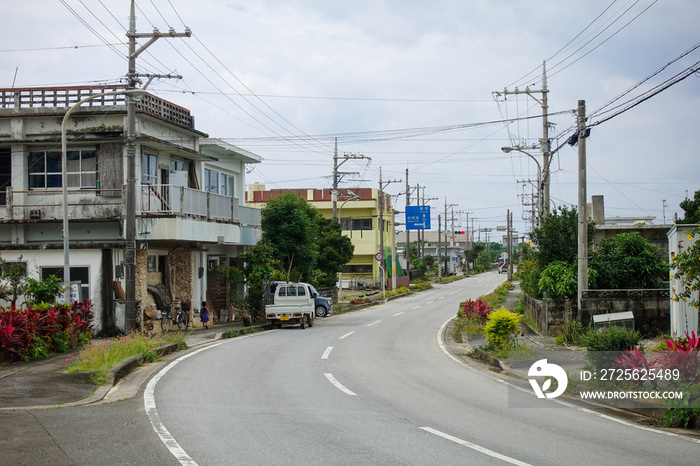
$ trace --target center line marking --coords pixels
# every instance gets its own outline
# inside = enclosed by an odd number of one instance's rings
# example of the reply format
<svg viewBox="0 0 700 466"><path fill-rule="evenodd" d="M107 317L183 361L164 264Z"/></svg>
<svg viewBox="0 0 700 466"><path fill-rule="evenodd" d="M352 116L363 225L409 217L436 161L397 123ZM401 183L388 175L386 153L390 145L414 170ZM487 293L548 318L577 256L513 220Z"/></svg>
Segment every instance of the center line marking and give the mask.
<svg viewBox="0 0 700 466"><path fill-rule="evenodd" d="M435 301L430 301L426 304L431 304Z"/></svg>
<svg viewBox="0 0 700 466"><path fill-rule="evenodd" d="M322 357L322 359L328 359L328 358L330 354L333 349L333 347L327 347L327 348L323 354Z"/></svg>
<svg viewBox="0 0 700 466"><path fill-rule="evenodd" d="M530 466L529 464L501 454L475 444L444 433L428 427L419 427L423 430L443 438L464 446L479 452L511 464L522 466Z"/></svg>
<svg viewBox="0 0 700 466"><path fill-rule="evenodd" d="M368 327L371 326L375 325L381 322L382 322L381 318L380 320L375 321L367 325Z"/></svg>
<svg viewBox="0 0 700 466"><path fill-rule="evenodd" d="M421 307L420 305L416 306L411 309L413 310L417 309Z"/></svg>
<svg viewBox="0 0 700 466"><path fill-rule="evenodd" d="M445 298L445 296L442 296L437 299L440 300L441 300Z"/></svg>
<svg viewBox="0 0 700 466"><path fill-rule="evenodd" d="M400 312L398 313L393 315L394 317L397 316L404 314L404 312Z"/></svg>
<svg viewBox="0 0 700 466"><path fill-rule="evenodd" d="M344 336L339 337L339 339L344 339L353 334L354 333L356 332L352 331L351 332L347 332L349 333L342 335Z"/></svg>
<svg viewBox="0 0 700 466"><path fill-rule="evenodd" d="M353 392L348 389L338 382L331 373L325 373L326 378L337 388L344 392L345 393L351 396L356 396L356 393Z"/></svg>

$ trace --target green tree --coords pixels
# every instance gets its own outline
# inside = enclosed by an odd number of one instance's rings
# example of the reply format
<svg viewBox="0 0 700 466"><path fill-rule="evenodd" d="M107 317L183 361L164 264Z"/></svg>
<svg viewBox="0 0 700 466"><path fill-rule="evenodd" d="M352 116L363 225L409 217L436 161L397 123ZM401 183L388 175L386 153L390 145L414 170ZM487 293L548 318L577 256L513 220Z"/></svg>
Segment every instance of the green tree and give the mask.
<svg viewBox="0 0 700 466"><path fill-rule="evenodd" d="M0 259L0 299L9 301L14 307L19 296L23 295L26 286L27 272L26 263L22 262L22 256L15 262L8 262Z"/></svg>
<svg viewBox="0 0 700 466"><path fill-rule="evenodd" d="M569 264L573 264L577 258L578 250L578 214L577 209L564 206L542 218L540 227L532 231L531 238L535 248L535 257L541 270L551 263L557 261L562 261ZM587 225L588 231L588 248L592 243L595 232L595 224L589 220Z"/></svg>
<svg viewBox="0 0 700 466"><path fill-rule="evenodd" d="M671 297L676 301L686 301L690 300L689 304L696 308L700 308L700 303L698 291L700 288L700 227L687 234L689 241L696 237L698 237L692 246L688 248L674 257L671 266L674 275L681 283L680 289L675 290L675 295Z"/></svg>
<svg viewBox="0 0 700 466"><path fill-rule="evenodd" d="M660 288L668 276L668 266L663 256L664 252L661 248L653 245L638 232L620 233L615 237L602 240L595 251L591 255L590 268L598 272L594 287L604 289L639 289Z"/></svg>
<svg viewBox="0 0 700 466"><path fill-rule="evenodd" d="M45 280L41 281L31 278L27 278L24 294L30 298L28 303L32 304L47 303L52 304L56 302L56 297L60 295L65 291L65 287L61 286L61 279L53 275L49 275Z"/></svg>
<svg viewBox="0 0 700 466"><path fill-rule="evenodd" d="M264 319L264 310L266 299L265 294L266 284L272 279L274 270L271 264L273 260L272 249L266 242L261 241L250 250L239 255L239 257L245 264L243 272L248 289L248 293L245 299L249 312L253 318Z"/></svg>
<svg viewBox="0 0 700 466"><path fill-rule="evenodd" d="M683 219L678 220L676 223L681 224L700 224L700 189L694 193L694 197L691 199L686 199L680 202L680 206L684 211L685 214Z"/></svg>
<svg viewBox="0 0 700 466"><path fill-rule="evenodd" d="M325 287L334 286L337 282L337 274L342 271L342 267L352 259L354 254L354 245L349 237L342 235L341 227L339 223L334 221L329 222L318 213L317 221L319 230L318 241L318 253L315 278L318 286Z"/></svg>
<svg viewBox="0 0 700 466"><path fill-rule="evenodd" d="M271 200L261 211L262 240L271 247L272 255L281 268L287 280L311 279L318 254L318 247L317 243L319 232L317 210L303 198L292 192L286 192Z"/></svg>

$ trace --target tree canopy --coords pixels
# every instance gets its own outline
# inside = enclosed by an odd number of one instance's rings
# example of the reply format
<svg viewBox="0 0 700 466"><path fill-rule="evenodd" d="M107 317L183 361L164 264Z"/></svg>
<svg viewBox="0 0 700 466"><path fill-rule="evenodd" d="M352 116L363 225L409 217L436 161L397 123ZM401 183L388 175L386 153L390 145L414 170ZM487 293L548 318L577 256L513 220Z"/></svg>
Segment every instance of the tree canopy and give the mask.
<svg viewBox="0 0 700 466"><path fill-rule="evenodd" d="M681 224L700 224L700 189L694 193L694 197L691 199L686 199L680 202L680 207L684 210L685 214L683 219L678 220L676 223Z"/></svg>
<svg viewBox="0 0 700 466"><path fill-rule="evenodd" d="M597 271L596 288L615 289L641 289L660 288L668 276L668 266L664 258L662 249L653 245L638 232L619 233L616 237L603 239L591 256L590 267Z"/></svg>
<svg viewBox="0 0 700 466"><path fill-rule="evenodd" d="M578 253L578 214L577 209L564 206L542 218L540 227L534 230L531 235L535 250L535 258L542 270L548 265L556 261L560 261L571 264L576 260ZM592 243L595 232L595 225L590 220L587 225L588 231L588 248Z"/></svg>

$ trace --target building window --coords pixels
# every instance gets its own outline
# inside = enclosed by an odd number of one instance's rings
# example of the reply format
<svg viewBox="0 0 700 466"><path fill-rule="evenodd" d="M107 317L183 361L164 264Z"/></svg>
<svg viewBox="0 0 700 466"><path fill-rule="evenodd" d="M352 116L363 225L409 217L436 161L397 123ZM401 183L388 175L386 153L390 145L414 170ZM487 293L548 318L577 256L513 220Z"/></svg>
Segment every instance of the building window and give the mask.
<svg viewBox="0 0 700 466"><path fill-rule="evenodd" d="M6 205L6 190L8 186L11 186L11 151L8 149L0 149L0 205Z"/></svg>
<svg viewBox="0 0 700 466"><path fill-rule="evenodd" d="M159 270L159 259L158 261L159 256L153 255L148 255L147 258L147 272L151 273L160 271Z"/></svg>
<svg viewBox="0 0 700 466"><path fill-rule="evenodd" d="M220 194L228 196L233 197L234 187L234 177L230 175L222 174L221 177L221 189Z"/></svg>
<svg viewBox="0 0 700 466"><path fill-rule="evenodd" d="M44 188L53 188L62 187L61 179L62 173L62 168L61 153L54 151L32 151L29 155L28 163L29 181L29 189Z"/></svg>
<svg viewBox="0 0 700 466"><path fill-rule="evenodd" d="M187 171L189 167L188 166L188 162L182 160L172 159L170 163L170 171Z"/></svg>
<svg viewBox="0 0 700 466"><path fill-rule="evenodd" d="M62 160L61 153L56 151L31 151L28 158L29 189L62 187ZM93 148L88 150L73 150L67 152L67 187L96 189L96 170L97 166L96 159L96 152Z"/></svg>
<svg viewBox="0 0 700 466"><path fill-rule="evenodd" d="M91 299L90 292L89 267L70 267L70 277L72 282L80 281L81 291L81 299ZM41 267L40 272L41 280L46 280L48 276L53 275L63 280L64 276L63 271L63 267Z"/></svg>
<svg viewBox="0 0 700 466"><path fill-rule="evenodd" d="M343 265L343 273L356 274L370 274L373 272L372 265Z"/></svg>
<svg viewBox="0 0 700 466"><path fill-rule="evenodd" d="M146 185L150 183L152 185L157 185L157 167L156 156L144 153L142 157L142 184Z"/></svg>
<svg viewBox="0 0 700 466"><path fill-rule="evenodd" d="M207 169L205 169L205 191L218 194L219 192L219 172Z"/></svg>
<svg viewBox="0 0 700 466"><path fill-rule="evenodd" d="M372 218L366 218L364 219L352 219L351 222L345 223L345 225L351 224L351 230L372 230Z"/></svg>

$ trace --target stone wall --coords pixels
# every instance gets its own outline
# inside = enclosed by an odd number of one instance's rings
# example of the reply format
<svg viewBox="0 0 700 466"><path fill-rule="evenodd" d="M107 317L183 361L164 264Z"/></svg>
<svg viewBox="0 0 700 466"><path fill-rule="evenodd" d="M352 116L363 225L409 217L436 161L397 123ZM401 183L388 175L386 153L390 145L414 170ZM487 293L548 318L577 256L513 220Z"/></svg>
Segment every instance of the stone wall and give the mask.
<svg viewBox="0 0 700 466"><path fill-rule="evenodd" d="M640 290L588 290L583 292L582 307L583 314L582 325L587 329L592 315L628 311L633 313L635 321L635 327L644 337L652 337L660 334L669 333L670 325L670 294L668 289ZM536 325L539 331L547 335L558 335L562 326L570 317L566 310L566 303L549 299L537 300L524 293L524 312ZM577 302L571 302L571 315L577 316Z"/></svg>

